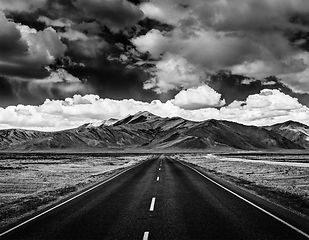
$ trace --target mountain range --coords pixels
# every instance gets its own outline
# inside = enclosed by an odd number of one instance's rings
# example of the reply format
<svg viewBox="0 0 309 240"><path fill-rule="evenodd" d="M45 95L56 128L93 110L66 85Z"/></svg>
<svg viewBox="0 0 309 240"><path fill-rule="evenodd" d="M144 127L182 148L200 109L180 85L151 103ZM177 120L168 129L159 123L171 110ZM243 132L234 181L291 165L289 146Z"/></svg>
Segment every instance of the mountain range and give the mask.
<svg viewBox="0 0 309 240"><path fill-rule="evenodd" d="M132 149L213 149L218 148L250 150L265 149L305 149L309 148L309 127L303 124L291 121L264 127L248 126L233 122L213 119L200 122L196 122L183 119L179 117L167 118L160 117L148 112L139 112L133 115L130 115L120 120L111 119L107 121L102 121L101 125L86 124L74 129L52 132L45 132L17 129L0 130L0 149L8 151L40 151L58 149L111 149L115 150Z"/></svg>

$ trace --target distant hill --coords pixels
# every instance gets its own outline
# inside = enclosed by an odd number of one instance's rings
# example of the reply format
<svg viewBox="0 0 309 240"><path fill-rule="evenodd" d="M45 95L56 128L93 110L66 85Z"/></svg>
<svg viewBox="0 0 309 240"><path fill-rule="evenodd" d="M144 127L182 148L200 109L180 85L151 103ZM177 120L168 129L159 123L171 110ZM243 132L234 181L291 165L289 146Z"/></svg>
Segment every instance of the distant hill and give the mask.
<svg viewBox="0 0 309 240"><path fill-rule="evenodd" d="M307 140L309 135L309 127L300 123L288 122L266 127L247 126L232 122L212 119L201 122L196 122L183 119L179 117L167 118L163 118L147 112L140 112L134 115L130 115L118 121L114 119L108 121L104 121L97 126L90 124L85 124L77 128L55 132L43 132L17 129L5 130L0 130L0 149L5 150L27 151L36 150L67 149L103 148L101 149L125 149L132 148L155 149L166 149L170 148L187 149L203 149L222 148L251 150L258 149L304 149L309 147Z"/></svg>
<svg viewBox="0 0 309 240"><path fill-rule="evenodd" d="M265 127L265 129L273 131L277 133L295 143L303 147L304 148L309 148L309 127L306 125L298 122L292 121L287 121L287 122L276 124L271 126Z"/></svg>

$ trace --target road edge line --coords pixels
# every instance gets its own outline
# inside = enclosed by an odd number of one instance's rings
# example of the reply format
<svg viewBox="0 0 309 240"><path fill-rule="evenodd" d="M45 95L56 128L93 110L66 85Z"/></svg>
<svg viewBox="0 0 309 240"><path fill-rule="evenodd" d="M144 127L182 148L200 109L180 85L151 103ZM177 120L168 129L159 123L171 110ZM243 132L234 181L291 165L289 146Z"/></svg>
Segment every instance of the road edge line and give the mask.
<svg viewBox="0 0 309 240"><path fill-rule="evenodd" d="M178 160L174 159L172 159L191 169L198 173L200 175L227 191L231 193L237 197L248 203L258 209L272 217L289 227L291 228L302 235L308 238L309 240L309 234L306 233L292 225L282 219L271 213L259 206L243 197L236 193L224 186L212 179L208 177L202 173L198 170Z"/></svg>
<svg viewBox="0 0 309 240"><path fill-rule="evenodd" d="M58 208L63 205L89 192L106 183L110 181L128 171L143 164L144 163L149 160L146 160L120 172L113 176L102 181L102 182L95 184L95 185L68 199L63 202L62 202L51 208L46 210L39 214L7 230L2 233L0 233L0 237L1 237L7 234L24 225L44 215L49 212L53 211L53 210Z"/></svg>

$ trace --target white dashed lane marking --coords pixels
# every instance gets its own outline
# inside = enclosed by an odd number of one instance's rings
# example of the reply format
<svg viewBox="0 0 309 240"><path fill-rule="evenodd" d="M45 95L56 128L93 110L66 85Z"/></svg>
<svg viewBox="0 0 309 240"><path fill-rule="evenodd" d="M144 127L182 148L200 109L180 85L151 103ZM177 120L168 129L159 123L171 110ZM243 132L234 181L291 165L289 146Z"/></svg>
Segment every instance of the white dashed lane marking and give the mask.
<svg viewBox="0 0 309 240"><path fill-rule="evenodd" d="M159 179L161 178L157 177L157 181L159 181Z"/></svg>
<svg viewBox="0 0 309 240"><path fill-rule="evenodd" d="M147 230L145 233L144 231L143 240L148 240L149 234L149 232Z"/></svg>
<svg viewBox="0 0 309 240"><path fill-rule="evenodd" d="M150 211L154 211L155 202L156 198L154 197L153 196L150 207Z"/></svg>

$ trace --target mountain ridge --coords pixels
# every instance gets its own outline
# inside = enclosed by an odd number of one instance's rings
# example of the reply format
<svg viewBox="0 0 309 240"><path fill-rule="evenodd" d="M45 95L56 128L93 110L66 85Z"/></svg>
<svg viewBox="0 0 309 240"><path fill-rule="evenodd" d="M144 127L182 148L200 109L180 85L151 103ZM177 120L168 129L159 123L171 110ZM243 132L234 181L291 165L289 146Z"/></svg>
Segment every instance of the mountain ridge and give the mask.
<svg viewBox="0 0 309 240"><path fill-rule="evenodd" d="M0 130L0 150L25 151L29 151L59 149L82 148L113 149L135 149L139 148L152 149L166 149L170 148L185 149L207 149L220 148L249 150L262 149L305 149L309 148L309 127L303 124L291 121L266 127L248 126L234 122L211 119L199 122L187 120L180 117L164 118L145 111L141 111L133 115L129 115L122 119L118 120L104 121L97 126L90 124L85 124L79 127L67 130L52 132L44 132L18 129Z"/></svg>

